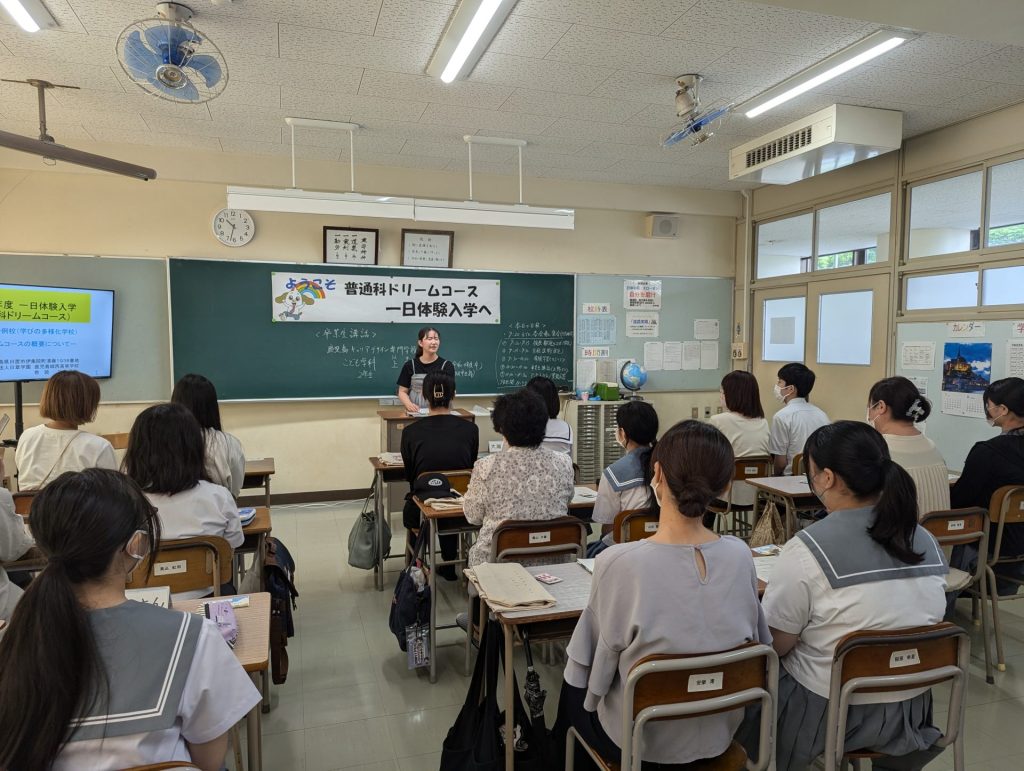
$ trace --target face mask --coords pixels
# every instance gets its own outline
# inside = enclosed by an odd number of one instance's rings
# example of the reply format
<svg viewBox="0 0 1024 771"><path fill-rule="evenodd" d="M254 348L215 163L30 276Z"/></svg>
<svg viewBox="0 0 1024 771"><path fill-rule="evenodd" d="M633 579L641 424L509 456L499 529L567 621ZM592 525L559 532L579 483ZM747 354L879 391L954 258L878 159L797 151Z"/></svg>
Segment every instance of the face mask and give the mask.
<svg viewBox="0 0 1024 771"><path fill-rule="evenodd" d="M822 491L820 492L816 489L813 481L816 475L808 475L808 483L810 490L818 499L824 508L828 509L823 496L828 491Z"/></svg>
<svg viewBox="0 0 1024 771"><path fill-rule="evenodd" d="M720 393L720 404L722 407L727 409L727 406L725 397L724 393Z"/></svg>
<svg viewBox="0 0 1024 771"><path fill-rule="evenodd" d="M986 410L986 423L991 427L998 427L997 422L998 418L992 418Z"/></svg>
<svg viewBox="0 0 1024 771"><path fill-rule="evenodd" d="M649 485L655 500L659 508L661 507L661 502L656 489L655 485L653 482Z"/></svg>
<svg viewBox="0 0 1024 771"><path fill-rule="evenodd" d="M624 434L621 429L617 429L615 436L615 441L617 445L624 449L625 449L626 445L624 438Z"/></svg>
<svg viewBox="0 0 1024 771"><path fill-rule="evenodd" d="M129 572L133 571L147 555L149 551L149 536L147 532L142 530L137 530L129 541L125 547L125 553L134 560L128 571Z"/></svg>
<svg viewBox="0 0 1024 771"><path fill-rule="evenodd" d="M785 397L783 394L783 389L777 383L774 385L773 392L776 400L782 403L785 403Z"/></svg>
<svg viewBox="0 0 1024 771"><path fill-rule="evenodd" d="M866 413L865 422L874 428L875 426L875 420L878 418L870 418L870 411L877 406L879 402L876 403L868 406Z"/></svg>

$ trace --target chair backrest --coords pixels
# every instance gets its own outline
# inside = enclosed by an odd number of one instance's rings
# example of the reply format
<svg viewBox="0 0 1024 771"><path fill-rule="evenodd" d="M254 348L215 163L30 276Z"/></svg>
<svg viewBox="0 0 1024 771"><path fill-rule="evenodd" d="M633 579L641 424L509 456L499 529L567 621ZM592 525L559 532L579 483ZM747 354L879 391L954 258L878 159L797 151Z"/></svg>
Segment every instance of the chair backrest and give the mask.
<svg viewBox="0 0 1024 771"><path fill-rule="evenodd" d="M795 476L801 475L804 473L803 460L803 453L798 453L794 455L792 462L792 468L791 473Z"/></svg>
<svg viewBox="0 0 1024 771"><path fill-rule="evenodd" d="M161 542L154 563L152 575L148 571L148 558L144 559L129 575L126 582L127 588L141 588L149 586L168 586L173 593L207 589L212 586L215 595L219 596L221 585L230 581L232 574L232 548L224 538L217 536L199 536Z"/></svg>
<svg viewBox="0 0 1024 771"><path fill-rule="evenodd" d="M979 553L986 553L988 530L988 511L979 507L972 507L959 509L934 511L924 514L920 521L921 525L931 533L941 546L952 546L979 543Z"/></svg>
<svg viewBox="0 0 1024 771"><path fill-rule="evenodd" d="M127 450L129 434L127 433L113 433L111 434L102 434L101 437L107 440L112 445L114 450Z"/></svg>
<svg viewBox="0 0 1024 771"><path fill-rule="evenodd" d="M576 485L580 484L581 475L581 471L579 465L573 461L572 468L573 466L574 482Z"/></svg>
<svg viewBox="0 0 1024 771"><path fill-rule="evenodd" d="M733 481L743 481L750 478L760 478L772 476L774 472L773 467L773 462L770 456L766 455L759 455L757 456L751 456L735 459L735 466L734 470Z"/></svg>
<svg viewBox="0 0 1024 771"><path fill-rule="evenodd" d="M894 692L904 692L952 681L946 731L936 744L944 747L956 740L963 726L970 643L967 633L955 624L943 622L935 625L897 630L870 630L851 633L840 640L836 646L832 668L828 708L825 759L826 769L842 768L844 748L837 737L845 737L848 707L852 704L872 703L870 695L885 693L890 701Z"/></svg>
<svg viewBox="0 0 1024 771"><path fill-rule="evenodd" d="M13 500L14 504L15 512L24 517L28 518L31 506L37 491L25 491L12 493Z"/></svg>
<svg viewBox="0 0 1024 771"><path fill-rule="evenodd" d="M618 544L645 539L657 532L659 519L658 514L648 509L634 509L619 512L615 517L612 531L616 536Z"/></svg>
<svg viewBox="0 0 1024 771"><path fill-rule="evenodd" d="M586 549L586 525L576 517L567 516L548 520L505 520L497 526L492 536L491 562L517 561L542 557L545 561L556 562L557 558L584 557Z"/></svg>
<svg viewBox="0 0 1024 771"><path fill-rule="evenodd" d="M649 721L690 718L722 712L757 702L761 704L760 744L759 763L751 768L765 769L775 753L767 749L773 747L777 705L778 657L771 645L749 643L732 650L700 655L659 654L642 658L633 665L627 678L623 702L621 771L640 768L643 728Z"/></svg>
<svg viewBox="0 0 1024 771"><path fill-rule="evenodd" d="M467 491L470 479L472 473L472 469L459 469L457 470L446 470L434 472L424 472L427 473L438 473L442 474L448 479L450 487L452 490L464 495Z"/></svg>
<svg viewBox="0 0 1024 771"><path fill-rule="evenodd" d="M990 500L989 513L989 518L992 525L996 526L995 542L990 559L990 565L1000 560L1003 531L1005 525L1024 523L1024 486L1018 485L1010 485L1001 487L994 492ZM1016 561L1012 556L1008 561Z"/></svg>

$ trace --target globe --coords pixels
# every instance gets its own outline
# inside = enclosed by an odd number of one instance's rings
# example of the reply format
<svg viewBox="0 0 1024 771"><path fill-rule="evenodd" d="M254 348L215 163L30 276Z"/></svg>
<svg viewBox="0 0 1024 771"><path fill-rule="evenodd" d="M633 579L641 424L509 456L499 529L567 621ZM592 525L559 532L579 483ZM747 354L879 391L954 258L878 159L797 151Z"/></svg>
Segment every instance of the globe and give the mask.
<svg viewBox="0 0 1024 771"><path fill-rule="evenodd" d="M633 392L636 392L646 384L648 378L648 374L645 368L637 362L628 362L622 366L620 373L620 379L624 387Z"/></svg>

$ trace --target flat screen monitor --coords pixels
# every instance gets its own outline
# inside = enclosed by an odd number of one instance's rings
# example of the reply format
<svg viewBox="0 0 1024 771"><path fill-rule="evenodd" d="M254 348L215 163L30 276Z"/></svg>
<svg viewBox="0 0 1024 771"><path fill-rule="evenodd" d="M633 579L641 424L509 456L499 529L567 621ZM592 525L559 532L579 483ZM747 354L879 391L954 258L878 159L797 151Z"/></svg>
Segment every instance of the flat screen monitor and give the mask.
<svg viewBox="0 0 1024 771"><path fill-rule="evenodd" d="M0 382L45 380L59 370L77 370L98 378L111 377L114 295L113 290L6 284L0 283Z"/></svg>

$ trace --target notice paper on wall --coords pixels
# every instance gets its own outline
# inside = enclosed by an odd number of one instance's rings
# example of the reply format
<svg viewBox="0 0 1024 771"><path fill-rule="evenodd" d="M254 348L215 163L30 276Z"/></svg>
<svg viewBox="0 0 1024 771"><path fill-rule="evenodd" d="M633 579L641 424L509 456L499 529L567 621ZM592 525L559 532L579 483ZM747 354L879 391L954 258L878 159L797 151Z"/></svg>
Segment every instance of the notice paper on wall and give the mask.
<svg viewBox="0 0 1024 771"><path fill-rule="evenodd" d="M964 342L957 341L944 343L942 372L942 413L977 418L985 418L983 399L983 393L991 381L992 342Z"/></svg>
<svg viewBox="0 0 1024 771"><path fill-rule="evenodd" d="M903 342L901 350L901 365L903 369L918 370L935 370L935 342Z"/></svg>
<svg viewBox="0 0 1024 771"><path fill-rule="evenodd" d="M625 310L660 310L662 299L662 281L646 279L629 279L624 281L624 296L623 305Z"/></svg>
<svg viewBox="0 0 1024 771"><path fill-rule="evenodd" d="M719 346L717 340L704 340L700 342L700 369L705 370L717 370L719 367Z"/></svg>
<svg viewBox="0 0 1024 771"><path fill-rule="evenodd" d="M581 313L586 314L611 314L611 303L582 303Z"/></svg>
<svg viewBox="0 0 1024 771"><path fill-rule="evenodd" d="M627 315L627 327L626 336L629 338L655 338L659 336L659 312L629 312Z"/></svg>
<svg viewBox="0 0 1024 771"><path fill-rule="evenodd" d="M954 338L961 338L984 337L986 329L984 321L956 321L947 323L947 328L948 336Z"/></svg>
<svg viewBox="0 0 1024 771"><path fill-rule="evenodd" d="M644 367L648 372L664 370L664 344L659 341L650 341L644 343Z"/></svg>
<svg viewBox="0 0 1024 771"><path fill-rule="evenodd" d="M1024 341L1009 341L1006 345L1006 369L1005 376L1024 378Z"/></svg>
<svg viewBox="0 0 1024 771"><path fill-rule="evenodd" d="M577 317L577 344L583 346L612 345L616 343L616 317L610 314L606 315L584 315Z"/></svg>
<svg viewBox="0 0 1024 771"><path fill-rule="evenodd" d="M700 341L684 341L682 344L682 370L699 370L701 358L701 345Z"/></svg>
<svg viewBox="0 0 1024 771"><path fill-rule="evenodd" d="M909 379L923 396L927 396L928 388L928 377L919 376L910 376Z"/></svg>
<svg viewBox="0 0 1024 771"><path fill-rule="evenodd" d="M593 359L606 358L610 356L610 347L606 346L585 346L581 348L581 357L587 359Z"/></svg>
<svg viewBox="0 0 1024 771"><path fill-rule="evenodd" d="M592 387L594 383L598 381L597 374L597 369L598 361L594 359L578 359L576 367L576 383L577 387L588 389Z"/></svg>
<svg viewBox="0 0 1024 771"><path fill-rule="evenodd" d="M1018 338L1024 338L1024 320L1020 320L1018 321L1013 321L1011 324L1011 337Z"/></svg>
<svg viewBox="0 0 1024 771"><path fill-rule="evenodd" d="M665 341L663 348L663 367L665 371L682 371L683 343L678 341Z"/></svg>
<svg viewBox="0 0 1024 771"><path fill-rule="evenodd" d="M698 340L718 340L720 335L720 327L719 320L715 319L694 319L694 337Z"/></svg>

